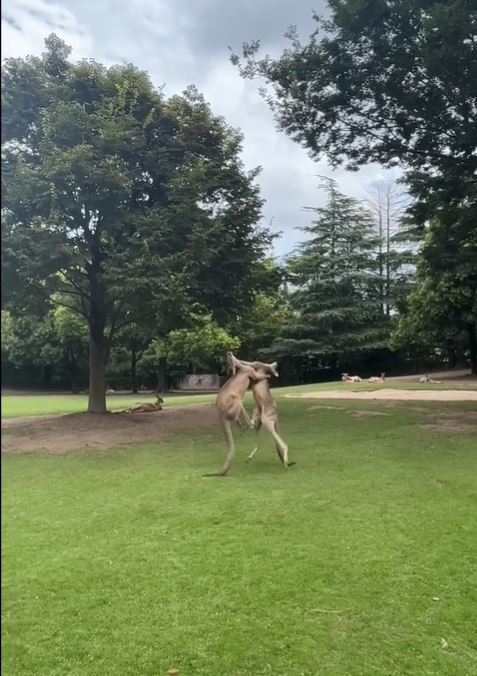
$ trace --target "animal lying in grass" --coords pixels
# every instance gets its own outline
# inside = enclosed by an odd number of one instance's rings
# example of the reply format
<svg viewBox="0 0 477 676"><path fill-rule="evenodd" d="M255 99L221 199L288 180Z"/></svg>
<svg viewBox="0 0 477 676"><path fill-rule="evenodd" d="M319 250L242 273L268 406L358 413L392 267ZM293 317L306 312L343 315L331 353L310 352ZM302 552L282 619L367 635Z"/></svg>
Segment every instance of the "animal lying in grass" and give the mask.
<svg viewBox="0 0 477 676"><path fill-rule="evenodd" d="M371 377L368 379L368 383L381 383L385 381L385 376L387 375L383 372L380 377Z"/></svg>
<svg viewBox="0 0 477 676"><path fill-rule="evenodd" d="M123 412L128 414L135 413L142 413L159 411L163 409L164 400L158 395L156 395L156 402L152 403L148 402L137 403L131 406Z"/></svg>
<svg viewBox="0 0 477 676"><path fill-rule="evenodd" d="M342 373L342 382L346 383L355 382L362 382L362 379L357 375L350 376L346 373Z"/></svg>
<svg viewBox="0 0 477 676"><path fill-rule="evenodd" d="M441 381L439 381L433 380L430 376L426 374L426 375L420 378L419 382L422 383L438 384L442 384Z"/></svg>

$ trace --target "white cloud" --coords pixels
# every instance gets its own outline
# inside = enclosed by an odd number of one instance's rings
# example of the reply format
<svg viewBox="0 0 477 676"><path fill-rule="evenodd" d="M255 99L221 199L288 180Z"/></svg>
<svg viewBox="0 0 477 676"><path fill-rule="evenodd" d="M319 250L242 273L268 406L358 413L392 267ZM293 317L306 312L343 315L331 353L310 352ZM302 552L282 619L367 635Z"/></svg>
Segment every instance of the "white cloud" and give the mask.
<svg viewBox="0 0 477 676"><path fill-rule="evenodd" d="M58 3L49 4L44 0L10 0L2 5L2 58L7 56L16 57L42 53L44 37L53 31L73 47L75 58L82 58L91 56L92 42L85 29L77 20L74 14L68 9Z"/></svg>

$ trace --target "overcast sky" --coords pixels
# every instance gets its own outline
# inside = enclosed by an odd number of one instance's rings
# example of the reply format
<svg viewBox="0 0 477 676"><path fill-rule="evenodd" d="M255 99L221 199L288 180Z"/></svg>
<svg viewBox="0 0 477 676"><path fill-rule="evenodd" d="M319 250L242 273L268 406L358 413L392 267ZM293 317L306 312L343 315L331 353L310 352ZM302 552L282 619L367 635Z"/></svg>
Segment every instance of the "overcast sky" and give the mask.
<svg viewBox="0 0 477 676"><path fill-rule="evenodd" d="M276 130L271 113L259 95L257 82L243 81L229 61L229 44L237 53L245 40L261 39L263 52L278 55L287 43L284 34L289 25L296 25L302 39L313 31L312 11L325 12L326 0L158 0L2 0L2 57L42 53L44 38L53 31L73 47L73 58L94 58L108 65L120 62L131 62L149 72L155 85L164 85L166 95L182 91L189 84L197 85L216 113L224 116L229 123L242 129L245 137L243 159L248 169L261 164L263 170L259 180L265 200L264 221L281 234L274 247L276 254L280 256L290 251L301 237L297 228L309 222L309 216L302 207L322 205L324 197L318 187L318 174L334 176L343 191L360 199L370 183L387 175L377 166L369 166L356 173L343 170L332 171L326 162L314 163L308 157L306 151Z"/></svg>

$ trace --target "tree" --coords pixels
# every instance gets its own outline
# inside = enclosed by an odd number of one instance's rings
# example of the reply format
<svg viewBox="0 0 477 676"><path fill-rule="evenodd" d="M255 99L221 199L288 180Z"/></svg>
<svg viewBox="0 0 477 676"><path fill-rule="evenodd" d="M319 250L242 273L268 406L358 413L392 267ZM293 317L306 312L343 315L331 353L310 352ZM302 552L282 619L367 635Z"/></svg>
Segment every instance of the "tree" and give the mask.
<svg viewBox="0 0 477 676"><path fill-rule="evenodd" d="M309 209L316 216L311 225L304 228L309 237L290 259L289 264L293 289L290 298L293 316L283 335L272 348L282 353L298 356L313 355L335 364L339 356L343 358L367 350L373 350L386 346L386 323L380 309L380 282L377 272L377 239L373 229L372 218L359 202L340 193L334 180L326 179L325 184L328 200L324 207Z"/></svg>
<svg viewBox="0 0 477 676"><path fill-rule="evenodd" d="M2 143L3 165L2 219L5 253L2 259L5 282L10 284L10 301L20 312L35 297L62 304L83 317L89 329L89 412L105 412L105 368L116 333L128 325L137 325L153 315L161 318L197 301L224 317L249 301L254 291L250 270L269 244L268 233L255 227L260 217L261 201L255 179L257 171L245 172L240 159L241 135L216 116L194 88L168 100L152 86L147 75L130 65L107 68L93 61L69 62L70 49L53 34L45 41L46 50L41 58L6 59L2 74ZM169 327L158 327L158 333L166 333Z"/></svg>
<svg viewBox="0 0 477 676"><path fill-rule="evenodd" d="M37 316L32 313L16 316L7 311L2 311L2 359L20 369L27 371L33 367L44 370L43 385L55 380L62 383L68 378L73 392L79 392L79 383L83 378L87 361L88 333L87 326L80 316L63 306L58 306L43 316Z"/></svg>
<svg viewBox="0 0 477 676"><path fill-rule="evenodd" d="M237 335L240 341L240 354L249 359L254 359L261 354L268 355L273 344L282 333L287 322L290 318L291 312L287 297L282 291L273 292L259 292L255 297L252 303L240 317L238 321L231 326L235 328L231 331Z"/></svg>
<svg viewBox="0 0 477 676"><path fill-rule="evenodd" d="M328 0L332 18L325 21L314 15L317 27L306 46L301 44L294 30L288 32L292 45L276 60L267 57L256 61L260 41L244 45L245 64L240 67L244 77L263 77L273 90L268 96L279 126L318 158L325 154L335 165L345 163L352 169L369 162L377 162L390 166L401 163L410 171L429 174L426 183L438 190L460 177L464 185L454 185L454 200L462 198L477 166L474 150L477 144L476 106L477 92L477 6L470 0L456 0L451 3L444 0ZM426 202L427 188L422 192L413 181L418 196ZM239 58L233 54L232 61L240 63Z"/></svg>
<svg viewBox="0 0 477 676"><path fill-rule="evenodd" d="M264 354L281 332L290 312L288 301L284 288L284 283L287 277L286 269L275 261L271 259L266 259L259 264L255 266L252 272L254 278L257 291L247 306L240 308L236 315L227 322L226 327L229 332L239 338L241 347L240 352L245 359L254 359L260 352Z"/></svg>
<svg viewBox="0 0 477 676"><path fill-rule="evenodd" d="M410 241L407 230L404 226L404 220L406 209L409 204L409 197L398 184L391 180L374 182L367 191L368 196L366 204L373 216L376 230L378 245L377 260L380 283L380 301L382 314L389 318L398 308L409 291L409 279L414 273L417 254L417 248L414 242Z"/></svg>
<svg viewBox="0 0 477 676"><path fill-rule="evenodd" d="M401 313L391 340L396 348L403 349L411 356L427 358L433 354L441 358L446 355L450 366L454 367L459 356L463 356L467 347L472 374L477 375L477 351L475 325L477 314L477 291L475 287L472 292L464 286L458 276L444 272L436 278L431 272L425 262L420 264L416 289L409 295L406 311Z"/></svg>
<svg viewBox="0 0 477 676"><path fill-rule="evenodd" d="M205 371L214 373L222 369L225 352L230 351L236 351L240 345L238 338L232 336L215 322L211 315L204 315L192 314L190 318L191 327L171 331L165 340L156 342L155 349L157 359L165 358L169 368L190 370L193 374Z"/></svg>
<svg viewBox="0 0 477 676"><path fill-rule="evenodd" d="M413 201L409 211L423 238L431 230L436 245L422 250L430 270L444 269L442 261L436 266L431 260L434 252L444 256L457 272L452 285L461 298L471 298L474 292L477 257L475 230L477 211L477 118L477 5L470 0L329 0L331 18L323 21L316 15L317 28L306 45L301 44L294 30L289 31L292 46L276 59L268 57L257 60L259 41L244 45L245 64L234 54L231 59L239 65L243 77L263 77L269 89L265 93L280 128L308 149L313 158L326 155L333 165L345 164L350 170L373 161L389 167L399 164L403 167L406 184ZM474 350L475 318L469 322L464 303L460 320L467 322L471 355Z"/></svg>
<svg viewBox="0 0 477 676"><path fill-rule="evenodd" d="M71 387L73 394L79 391L81 377L84 372L87 365L88 339L88 327L86 323L80 315L66 307L59 305L51 312L51 318L54 334L52 338L57 341L58 346L62 352L62 358L70 379Z"/></svg>
<svg viewBox="0 0 477 676"><path fill-rule="evenodd" d="M396 335L396 340L409 335L410 331L414 327L420 338L425 334L432 336L432 342L444 350L449 343L460 345L465 340L472 372L477 375L477 228L477 185L474 186L468 200L460 206L444 205L438 210L438 215L429 222L421 246L416 289L411 295Z"/></svg>
<svg viewBox="0 0 477 676"><path fill-rule="evenodd" d="M1 312L1 347L2 361L8 359L9 354L12 348L14 341L14 334L13 321L10 312L3 310Z"/></svg>
<svg viewBox="0 0 477 676"><path fill-rule="evenodd" d="M51 381L53 374L53 365L58 363L62 355L56 337L51 314L42 317L38 317L32 314L26 314L20 317L13 316L7 311L2 311L2 324L5 320L5 327L2 326L2 344L5 332L5 345L2 345L2 357L17 368L27 368L31 370L39 370L43 372L42 380L46 384Z"/></svg>
<svg viewBox="0 0 477 676"><path fill-rule="evenodd" d="M118 334L115 347L112 350L110 363L108 366L108 378L113 373L123 377L126 372L128 375L130 388L133 393L137 393L139 388L138 377L140 371L141 361L155 337L155 332L154 321L137 324L139 323L130 324L122 329Z"/></svg>

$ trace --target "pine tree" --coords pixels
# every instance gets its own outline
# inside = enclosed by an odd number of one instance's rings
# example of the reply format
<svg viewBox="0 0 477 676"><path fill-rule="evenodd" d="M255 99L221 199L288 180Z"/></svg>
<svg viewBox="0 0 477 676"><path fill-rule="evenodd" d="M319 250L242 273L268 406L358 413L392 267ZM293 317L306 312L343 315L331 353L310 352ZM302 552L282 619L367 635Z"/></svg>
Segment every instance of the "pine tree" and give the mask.
<svg viewBox="0 0 477 676"><path fill-rule="evenodd" d="M303 230L310 236L289 260L289 269L292 280L291 304L293 311L293 319L274 348L281 353L296 356L315 355L324 364L333 364L339 358L350 358L358 353L384 347L386 340L386 328L381 309L377 249L379 244L374 228L372 216L358 201L342 194L333 180L326 179L324 186L328 199L324 207L308 209L315 215L314 221Z"/></svg>

